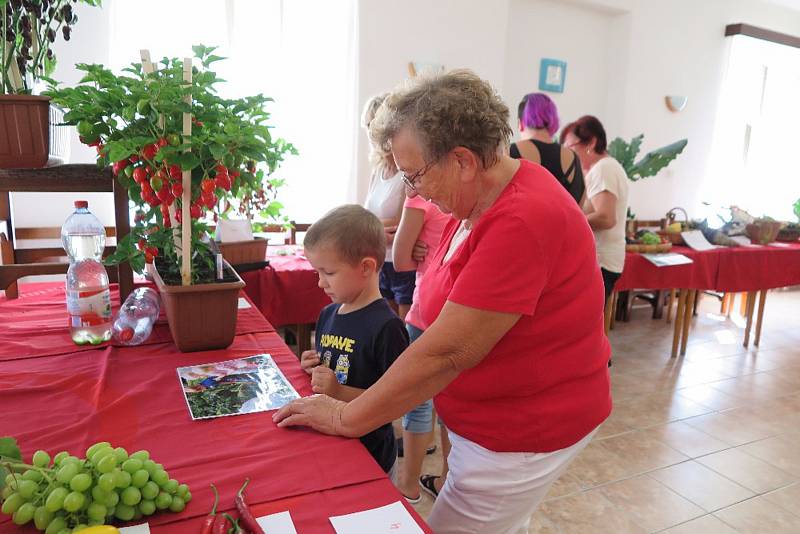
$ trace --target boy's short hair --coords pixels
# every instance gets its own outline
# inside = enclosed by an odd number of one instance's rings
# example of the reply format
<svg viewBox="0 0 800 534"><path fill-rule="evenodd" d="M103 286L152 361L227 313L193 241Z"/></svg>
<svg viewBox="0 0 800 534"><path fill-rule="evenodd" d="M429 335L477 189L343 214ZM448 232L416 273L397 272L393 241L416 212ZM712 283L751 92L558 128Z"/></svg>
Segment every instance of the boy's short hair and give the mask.
<svg viewBox="0 0 800 534"><path fill-rule="evenodd" d="M386 253L386 239L383 225L379 219L371 212L359 205L351 204L338 207L330 211L312 225L304 236L303 242L304 246L312 249L325 245L329 245L333 247L344 261L354 265L366 257L375 258L378 271L383 266Z"/></svg>

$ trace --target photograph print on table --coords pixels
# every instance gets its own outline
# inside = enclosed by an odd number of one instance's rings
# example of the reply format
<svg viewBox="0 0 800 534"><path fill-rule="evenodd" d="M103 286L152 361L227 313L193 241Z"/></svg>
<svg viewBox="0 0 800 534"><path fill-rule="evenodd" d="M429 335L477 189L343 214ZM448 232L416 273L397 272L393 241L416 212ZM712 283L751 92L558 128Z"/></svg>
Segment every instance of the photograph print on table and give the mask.
<svg viewBox="0 0 800 534"><path fill-rule="evenodd" d="M190 413L193 420L259 412L279 409L299 396L269 354L260 354L244 358L178 368L177 372Z"/></svg>

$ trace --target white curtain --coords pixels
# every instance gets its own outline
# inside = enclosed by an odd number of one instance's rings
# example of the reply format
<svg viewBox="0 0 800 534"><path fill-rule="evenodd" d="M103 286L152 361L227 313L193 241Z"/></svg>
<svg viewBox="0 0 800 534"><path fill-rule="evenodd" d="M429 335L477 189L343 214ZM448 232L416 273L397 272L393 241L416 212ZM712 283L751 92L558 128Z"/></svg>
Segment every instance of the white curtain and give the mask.
<svg viewBox="0 0 800 534"><path fill-rule="evenodd" d="M275 174L288 181L277 197L286 206L285 214L297 222L312 222L332 207L355 200L355 148L359 129L357 107L357 0L141 0L114 0L108 3L112 11L110 59L112 68L118 70L139 59L139 49L148 49L154 62L161 58L190 56L193 43L220 47L216 53L229 59L212 66L225 83L220 92L231 97L262 93L275 99L269 108L274 135L293 143L301 155L289 157Z"/></svg>
<svg viewBox="0 0 800 534"><path fill-rule="evenodd" d="M800 120L800 49L744 36L731 37L729 62L722 89L708 172L701 199L712 204L712 211L719 206L738 205L756 216L767 215L780 220L795 220L791 204L800 197L800 178L797 171L796 156L797 125Z"/></svg>

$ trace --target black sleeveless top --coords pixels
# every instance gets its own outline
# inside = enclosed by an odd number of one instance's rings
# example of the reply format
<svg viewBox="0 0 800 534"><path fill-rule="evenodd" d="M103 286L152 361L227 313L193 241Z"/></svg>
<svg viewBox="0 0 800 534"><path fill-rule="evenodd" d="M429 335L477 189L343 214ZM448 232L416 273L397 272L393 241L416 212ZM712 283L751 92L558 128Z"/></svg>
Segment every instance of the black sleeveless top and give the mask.
<svg viewBox="0 0 800 534"><path fill-rule="evenodd" d="M585 191L585 184L581 167L578 163L578 159L576 154L566 173L562 170L561 159L561 145L557 143L547 143L537 140L531 139L526 141L533 143L539 151L541 162L540 164L550 172L575 200L579 205ZM515 159L523 159L515 142L510 145L510 156ZM571 183L567 179L574 169L575 173Z"/></svg>

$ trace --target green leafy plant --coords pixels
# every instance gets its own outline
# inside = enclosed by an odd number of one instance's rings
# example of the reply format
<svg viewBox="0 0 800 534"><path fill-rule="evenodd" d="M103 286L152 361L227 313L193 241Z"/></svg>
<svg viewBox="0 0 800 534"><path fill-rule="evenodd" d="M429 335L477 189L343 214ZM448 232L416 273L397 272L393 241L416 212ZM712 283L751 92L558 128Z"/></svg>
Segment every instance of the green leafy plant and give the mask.
<svg viewBox="0 0 800 534"><path fill-rule="evenodd" d="M118 180L128 191L130 199L137 209L131 234L121 239L114 254L106 260L110 265L128 261L138 273L157 256L159 268L178 272L180 255L173 231L182 225L182 171L191 171L191 197L192 283L213 281L214 257L207 238L209 220L225 216L235 207L254 206L276 219L281 216L281 205L274 197L283 181L271 176L287 155L298 153L290 143L272 137L265 107L273 99L260 95L228 100L219 96L215 87L221 80L208 67L223 58L213 54L215 47L193 46L196 59L191 85L184 83L182 60L164 58L155 72L145 73L140 63L134 63L119 76L101 65L78 64L76 68L86 73L77 87L60 89L54 83L45 94L66 110L65 123L77 126L82 141L97 148L99 166L111 165ZM181 135L184 112L191 113L192 133L188 138ZM193 104L184 101L190 95Z"/></svg>
<svg viewBox="0 0 800 534"><path fill-rule="evenodd" d="M800 199L798 199L793 205L793 210L796 217L800 220Z"/></svg>
<svg viewBox="0 0 800 534"><path fill-rule="evenodd" d="M0 26L0 94L30 94L35 81L51 75L56 66L56 57L51 47L60 32L66 42L70 40L72 30L79 19L73 11L73 3L69 0L0 0L0 12L2 19ZM83 3L92 6L101 6L101 0L79 0Z"/></svg>
<svg viewBox="0 0 800 534"><path fill-rule="evenodd" d="M635 161L640 149L644 135L641 134L632 138L629 143L618 137L611 141L608 147L609 154L621 164L630 180L635 181L655 175L664 168L680 154L688 143L688 139L683 139L647 153L641 160Z"/></svg>

